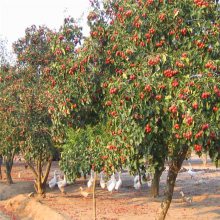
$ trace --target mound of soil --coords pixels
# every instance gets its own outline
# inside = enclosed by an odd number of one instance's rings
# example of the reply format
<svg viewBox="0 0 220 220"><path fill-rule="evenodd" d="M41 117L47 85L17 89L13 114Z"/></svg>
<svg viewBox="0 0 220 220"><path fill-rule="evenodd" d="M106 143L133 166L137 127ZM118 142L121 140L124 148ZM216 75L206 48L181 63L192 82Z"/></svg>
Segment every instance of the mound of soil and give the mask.
<svg viewBox="0 0 220 220"><path fill-rule="evenodd" d="M33 198L30 198L24 195L18 195L7 201L7 203L5 207L8 210L10 210L18 215L18 217L24 220L46 220L50 219L57 220L67 220L68 218L58 213L49 207L44 205L39 201Z"/></svg>

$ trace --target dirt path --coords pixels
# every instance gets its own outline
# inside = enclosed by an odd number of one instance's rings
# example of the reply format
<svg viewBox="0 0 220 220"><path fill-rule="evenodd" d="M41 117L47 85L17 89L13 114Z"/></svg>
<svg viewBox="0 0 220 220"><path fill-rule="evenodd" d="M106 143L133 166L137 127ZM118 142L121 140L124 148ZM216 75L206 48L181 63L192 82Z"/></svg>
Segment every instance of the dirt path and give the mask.
<svg viewBox="0 0 220 220"><path fill-rule="evenodd" d="M186 172L179 173L177 180L172 203L167 216L167 220L178 220L183 218L187 220L215 220L220 219L220 169L215 169L214 166L209 163L205 169L202 164L197 162L192 164L194 169L201 172L193 178ZM160 207L162 196L157 199L151 200L149 193L149 187L145 184L143 188L139 191L136 191L133 187L133 177L129 176L128 173L123 173L122 176L123 185L119 192L110 193L105 189L101 189L98 182L97 193L97 212L98 220L152 220L156 217L158 208ZM66 217L66 219L83 220L92 220L92 196L90 195L86 198L82 197L79 191L79 187L82 186L86 188L86 182L83 180L77 180L75 184L66 187L66 194L62 195L57 187L53 190L49 189L46 198L40 201L42 205L47 206ZM0 183L0 206L5 205L9 199L19 194L27 194L33 191L33 175L29 169L25 170L24 169L23 165L18 165L13 168L13 177L16 183L10 186ZM167 171L165 171L162 176L161 182L160 195L164 193ZM185 196L192 198L193 202L190 204L183 202L179 191L184 191ZM55 169L58 169L57 163L54 163L49 177L51 178ZM188 163L185 163L183 167L188 168ZM21 172L19 176L22 178L18 178L18 173Z"/></svg>

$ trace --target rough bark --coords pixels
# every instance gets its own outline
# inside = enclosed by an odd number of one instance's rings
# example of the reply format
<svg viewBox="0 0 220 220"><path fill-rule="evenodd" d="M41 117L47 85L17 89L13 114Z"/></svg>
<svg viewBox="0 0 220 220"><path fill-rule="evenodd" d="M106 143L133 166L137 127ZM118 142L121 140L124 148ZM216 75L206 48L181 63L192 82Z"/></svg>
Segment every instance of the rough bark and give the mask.
<svg viewBox="0 0 220 220"><path fill-rule="evenodd" d="M36 170L35 167L29 161L28 164L30 168L33 172L35 175L35 183L34 185L36 193L40 195L44 195L46 191L46 185L50 170L52 162L52 157L48 160L45 172L45 174L43 174L43 166L42 162L40 158L39 159L37 162Z"/></svg>
<svg viewBox="0 0 220 220"><path fill-rule="evenodd" d="M45 174L43 178L43 181L42 181L45 186L46 186L47 181L49 174L52 163L52 157L50 157L47 164Z"/></svg>
<svg viewBox="0 0 220 220"><path fill-rule="evenodd" d="M178 173L181 168L183 162L186 157L187 151L188 151L188 147L189 146L185 145L181 148L183 149L170 161L168 174L167 179L167 188L165 193L165 197L161 205L161 207L159 215L158 220L164 220L168 211L169 208L172 200L175 183Z"/></svg>
<svg viewBox="0 0 220 220"><path fill-rule="evenodd" d="M13 159L9 159L11 160L6 160L5 163L5 171L7 184L13 184L12 175L11 177L11 172L13 164Z"/></svg>
<svg viewBox="0 0 220 220"><path fill-rule="evenodd" d="M163 170L164 172L164 167L163 169L156 169L152 180L151 189L151 196L154 198L159 196L159 188L160 178L162 174Z"/></svg>

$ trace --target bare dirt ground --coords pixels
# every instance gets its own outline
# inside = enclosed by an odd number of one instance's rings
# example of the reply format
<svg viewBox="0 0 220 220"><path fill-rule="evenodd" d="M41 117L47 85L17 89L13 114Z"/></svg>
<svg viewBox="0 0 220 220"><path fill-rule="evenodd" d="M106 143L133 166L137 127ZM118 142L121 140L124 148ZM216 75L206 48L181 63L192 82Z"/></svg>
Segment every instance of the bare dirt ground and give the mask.
<svg viewBox="0 0 220 220"><path fill-rule="evenodd" d="M48 192L45 199L29 199L28 205L24 206L27 197L23 197L19 194L27 195L34 191L33 184L33 175L29 169L24 169L23 163L17 163L13 169L13 178L16 182L10 187L3 183L0 183L0 220L1 218L1 211L7 211L10 215L11 219L15 219L20 215L20 219L53 220L63 219L88 220L92 220L92 194L86 198L82 197L79 192L79 187L87 188L85 180L78 180L72 185L66 186L66 194L61 194L58 188L52 190L48 188ZM168 220L186 219L199 220L215 220L220 219L220 169L216 169L210 163L205 167L197 161L193 161L193 168L202 172L195 177L191 179L190 175L186 172L179 173L176 184L173 200L167 215ZM123 173L122 176L123 185L118 192L109 193L106 189L101 189L97 181L96 201L97 203L97 220L151 220L155 219L162 197L155 199L150 198L148 186L145 184L140 191L136 191L133 187L133 177L129 176L128 173ZM160 195L163 195L167 171L163 172L161 184ZM186 197L192 197L193 202L190 204L182 201L180 191L183 191ZM54 170L59 168L56 162L52 166L50 179ZM11 214L10 212L15 211L19 205L18 213ZM184 167L189 168L186 162ZM40 211L42 215L35 214ZM55 216L54 211L59 214ZM18 176L20 171L20 179ZM52 215L56 217L51 218Z"/></svg>

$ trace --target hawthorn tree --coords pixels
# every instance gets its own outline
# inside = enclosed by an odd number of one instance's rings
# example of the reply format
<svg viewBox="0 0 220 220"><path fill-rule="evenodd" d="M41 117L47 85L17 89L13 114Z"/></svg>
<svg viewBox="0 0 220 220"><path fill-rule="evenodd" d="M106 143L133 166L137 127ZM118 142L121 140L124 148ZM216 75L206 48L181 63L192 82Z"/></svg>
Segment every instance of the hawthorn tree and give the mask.
<svg viewBox="0 0 220 220"><path fill-rule="evenodd" d="M18 85L16 79L14 76L15 67L13 67L13 60L11 55L8 51L7 47L8 47L6 40L0 39L0 91L1 95L0 102L0 118L1 122L0 135L0 139L1 145L0 150L1 164L4 159L6 169L5 170L7 182L9 184L13 183L11 175L11 172L13 164L14 155L19 151L18 142L19 123L16 119L16 93L17 95L16 89ZM0 178L2 177L1 166L0 164Z"/></svg>
<svg viewBox="0 0 220 220"><path fill-rule="evenodd" d="M18 102L18 112L17 117L20 121L22 128L22 132L20 132L19 145L22 153L27 163L35 176L35 189L38 194L44 194L53 156L56 150L56 143L58 142L57 138L60 133L61 127L55 126L53 125L51 111L51 106L54 102L55 97L50 94L51 82L45 80L43 71L55 58L54 54L51 53L48 41L50 37L53 33L46 27L39 27L33 26L26 29L26 36L14 43L14 50L17 55L17 68L16 72L20 79L20 85L17 96Z"/></svg>
<svg viewBox="0 0 220 220"><path fill-rule="evenodd" d="M101 84L101 80L102 74L99 68L100 61L97 54L94 54L94 45L98 50L98 46L90 38L84 39L84 43L80 46L82 38L81 29L72 18L66 18L63 26L61 27L59 32L51 38L51 46L52 50L56 55L56 60L50 67L46 69L47 73L45 76L54 83L51 92L55 94L59 93L60 100L53 107L54 116L63 115L63 120L62 122L70 128L66 128L67 135L62 146L61 163L60 161L61 168L68 177L68 178L73 180L83 172L83 176L89 173L92 168L96 167L96 171L101 170L100 165L94 163L95 159L100 158L101 149L99 149L100 144L96 141L101 134L99 130L105 131L104 127L107 121L103 118L103 107L100 100L103 99ZM77 33L74 35L70 33Z"/></svg>
<svg viewBox="0 0 220 220"><path fill-rule="evenodd" d="M0 102L0 118L1 122L0 131L0 141L1 145L0 150L0 155L2 155L5 163L5 171L8 185L9 184L13 183L11 175L12 165L13 167L13 161L15 154L19 152L19 144L18 146L19 138L19 132L21 131L20 126L19 118L17 116L17 96L19 85L19 80L17 80L14 74L15 68L8 65L5 65L1 67L0 86L1 95Z"/></svg>
<svg viewBox="0 0 220 220"><path fill-rule="evenodd" d="M138 170L146 157L153 167L156 190L152 190L153 196L158 194L159 175L163 172L165 159L169 156L169 170L167 178L167 188L165 198L162 204L159 219L164 219L171 202L176 178L189 149L193 148L199 155L204 151L208 151L216 163L219 159L219 88L219 47L219 5L212 1L195 0L177 1L166 1L160 0L138 1L104 1L101 9L96 10L99 1L93 1L94 10L91 17L94 23L99 17L97 11L101 11L102 16L106 16L104 22L97 22L98 26L91 30L91 37L96 41L103 42L103 38L107 40L102 56L105 60L105 65L101 72L108 77L102 83L103 90L105 97L105 106L108 106L108 115L111 122L113 148L108 150L115 152L113 166L117 167L117 162L121 155L125 155L128 164L132 170Z"/></svg>

